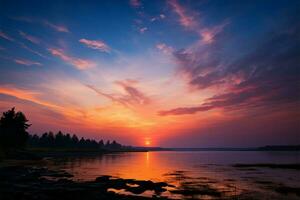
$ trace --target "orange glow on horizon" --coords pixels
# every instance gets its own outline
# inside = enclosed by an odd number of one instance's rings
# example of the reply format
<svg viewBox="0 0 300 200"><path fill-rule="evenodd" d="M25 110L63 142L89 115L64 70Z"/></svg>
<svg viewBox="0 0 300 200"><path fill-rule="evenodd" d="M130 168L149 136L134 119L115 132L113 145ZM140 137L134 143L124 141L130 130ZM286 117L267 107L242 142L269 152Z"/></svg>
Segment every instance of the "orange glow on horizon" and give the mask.
<svg viewBox="0 0 300 200"><path fill-rule="evenodd" d="M146 146L150 146L151 145L151 141L150 138L145 138L145 144Z"/></svg>

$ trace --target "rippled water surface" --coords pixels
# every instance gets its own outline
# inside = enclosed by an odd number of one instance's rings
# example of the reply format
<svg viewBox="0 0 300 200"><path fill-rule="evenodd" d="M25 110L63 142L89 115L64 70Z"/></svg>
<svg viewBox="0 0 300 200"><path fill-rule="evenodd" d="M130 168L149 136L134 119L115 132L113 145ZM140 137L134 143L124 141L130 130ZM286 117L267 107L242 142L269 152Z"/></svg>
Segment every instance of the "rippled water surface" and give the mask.
<svg viewBox="0 0 300 200"><path fill-rule="evenodd" d="M141 152L110 154L103 155L96 157L87 158L57 159L51 162L51 165L60 169L64 169L73 174L75 179L82 180L93 180L97 177L103 175L110 175L115 177L157 181L162 181L176 186L176 193L174 188L166 188L169 190L161 195L172 198L185 199L206 199L231 198L235 197L240 198L271 199L300 199L299 193L300 177L300 171L296 169L284 169L278 168L274 169L266 167L251 167L239 168L232 166L237 163L248 164L256 164L260 163L277 164L281 164L300 163L300 154L296 152L269 152L209 151L179 152L170 151L160 152ZM146 192L140 195L149 196L154 195L150 192ZM111 191L118 192L123 192L112 189Z"/></svg>

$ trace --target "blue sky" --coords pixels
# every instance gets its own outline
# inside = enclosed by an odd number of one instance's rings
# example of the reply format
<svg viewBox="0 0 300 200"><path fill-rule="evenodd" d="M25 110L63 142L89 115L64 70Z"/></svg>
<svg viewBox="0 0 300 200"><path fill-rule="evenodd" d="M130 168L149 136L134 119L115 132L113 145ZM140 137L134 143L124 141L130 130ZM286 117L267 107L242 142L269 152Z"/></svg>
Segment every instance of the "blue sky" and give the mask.
<svg viewBox="0 0 300 200"><path fill-rule="evenodd" d="M185 146L251 146L282 142L288 144L294 143L299 129L296 121L299 116L299 60L296 55L299 50L299 1L215 1L211 0L193 1L168 0L164 1L129 0L117 1L10 1L1 0L0 6L0 107L2 111L14 106L25 112L33 123L30 131L38 133L49 130L63 130L91 137L116 139L128 144L141 145L147 140L151 140L151 145L178 146L184 141ZM283 122L274 131L273 122ZM246 130L245 135L239 134L239 130ZM248 136L248 142L242 140ZM261 141L256 140L258 134Z"/></svg>

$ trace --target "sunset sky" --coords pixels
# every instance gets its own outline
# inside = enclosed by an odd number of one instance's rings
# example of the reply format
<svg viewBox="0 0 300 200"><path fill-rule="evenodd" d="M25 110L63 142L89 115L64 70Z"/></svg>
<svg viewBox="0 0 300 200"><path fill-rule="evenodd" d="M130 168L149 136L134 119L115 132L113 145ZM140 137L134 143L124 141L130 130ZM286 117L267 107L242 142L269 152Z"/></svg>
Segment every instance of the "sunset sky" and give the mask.
<svg viewBox="0 0 300 200"><path fill-rule="evenodd" d="M28 132L40 134L48 130L56 131L60 130L88 138L117 140L123 144L142 146L187 147L242 147L278 144L300 144L300 1L264 1L202 0L178 1L174 0L66 1L26 1L0 0L0 111L3 112L13 107L24 112L32 125Z"/></svg>

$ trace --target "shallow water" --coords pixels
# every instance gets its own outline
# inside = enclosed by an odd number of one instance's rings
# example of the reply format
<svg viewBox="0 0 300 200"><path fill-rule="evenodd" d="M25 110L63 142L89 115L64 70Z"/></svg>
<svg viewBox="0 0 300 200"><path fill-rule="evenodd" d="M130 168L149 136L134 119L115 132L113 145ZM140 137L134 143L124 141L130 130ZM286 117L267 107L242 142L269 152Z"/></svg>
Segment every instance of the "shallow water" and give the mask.
<svg viewBox="0 0 300 200"><path fill-rule="evenodd" d="M60 169L64 169L74 175L74 179L81 180L93 180L97 177L103 175L110 175L122 178L130 178L143 180L162 181L175 185L177 190L182 190L195 191L190 193L180 194L173 192L174 188L168 188L168 191L163 193L162 196L167 196L171 198L186 199L206 199L231 198L235 197L239 198L270 199L300 199L295 192L289 192L285 194L276 190L280 186L299 187L300 183L300 171L293 169L275 169L255 167L247 168L238 168L231 166L238 163L249 164L265 163L276 164L281 164L300 163L300 156L299 152L281 152L227 151L202 151L186 152L162 151L160 152L140 152L109 154L89 158L63 159L56 159L50 162L51 167L55 167ZM222 197L212 194L203 194L197 190L204 190L208 188L222 193ZM141 195L148 196L154 195L150 192L146 192ZM123 191L114 191L118 193Z"/></svg>

